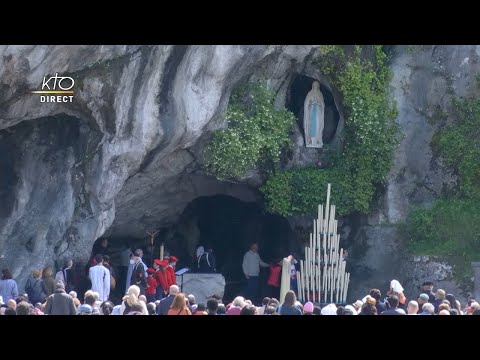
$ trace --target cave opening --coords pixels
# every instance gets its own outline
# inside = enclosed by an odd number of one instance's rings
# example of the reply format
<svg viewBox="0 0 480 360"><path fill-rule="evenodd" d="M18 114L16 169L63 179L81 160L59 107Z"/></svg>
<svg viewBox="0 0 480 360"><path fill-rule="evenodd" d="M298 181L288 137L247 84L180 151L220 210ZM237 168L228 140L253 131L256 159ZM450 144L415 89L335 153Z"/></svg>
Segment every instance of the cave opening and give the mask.
<svg viewBox="0 0 480 360"><path fill-rule="evenodd" d="M244 282L242 267L243 256L252 242L257 242L259 246L259 253L263 261L268 263L288 255L290 241L292 237L292 230L287 220L281 216L265 213L262 206L255 202L245 202L233 197L225 195L216 195L199 197L190 202L181 216L171 243L171 252L179 255L180 259L191 259L189 264L184 260L178 265L195 267L193 262L197 245L211 247L216 258L217 268L217 273L221 273L225 276L226 284L224 301L231 301L236 296L242 293ZM268 268L261 271L260 277L261 283L265 285L268 272Z"/></svg>
<svg viewBox="0 0 480 360"><path fill-rule="evenodd" d="M287 93L286 108L296 116L298 125L301 130L303 136L305 137L303 120L305 99L308 93L312 88L312 84L316 79L303 75L298 74L293 78ZM338 110L336 106L332 92L327 87L320 83L320 90L323 96L325 105L324 116L324 126L322 139L324 144L330 143L334 138L338 125L340 117Z"/></svg>

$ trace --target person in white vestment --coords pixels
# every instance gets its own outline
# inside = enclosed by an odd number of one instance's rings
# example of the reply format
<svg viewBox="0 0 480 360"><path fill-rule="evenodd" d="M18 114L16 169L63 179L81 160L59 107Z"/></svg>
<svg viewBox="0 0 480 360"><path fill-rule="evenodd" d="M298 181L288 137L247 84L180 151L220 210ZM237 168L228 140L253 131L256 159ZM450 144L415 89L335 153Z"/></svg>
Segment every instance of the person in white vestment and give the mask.
<svg viewBox="0 0 480 360"><path fill-rule="evenodd" d="M91 281L92 285L91 290L99 293L99 301L103 302L108 300L110 292L110 272L107 268L103 266L103 256L100 254L95 255L96 265L91 267L89 270L89 277Z"/></svg>

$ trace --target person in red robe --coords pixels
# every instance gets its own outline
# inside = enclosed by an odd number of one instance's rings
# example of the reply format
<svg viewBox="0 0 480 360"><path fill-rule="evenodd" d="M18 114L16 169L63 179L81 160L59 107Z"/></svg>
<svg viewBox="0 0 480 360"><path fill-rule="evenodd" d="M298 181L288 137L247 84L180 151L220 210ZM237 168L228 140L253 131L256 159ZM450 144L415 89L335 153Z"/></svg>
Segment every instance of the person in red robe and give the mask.
<svg viewBox="0 0 480 360"><path fill-rule="evenodd" d="M169 285L168 285L166 269L168 265L168 260L164 260L160 261L159 259L154 260L153 268L156 270L155 275L157 284L156 295L156 300L162 300L169 291Z"/></svg>
<svg viewBox="0 0 480 360"><path fill-rule="evenodd" d="M156 273L154 269L152 268L148 268L147 271L148 275L147 279L147 283L148 285L145 292L146 292L146 296L148 303L153 302L155 301L155 297L157 285L155 274Z"/></svg>
<svg viewBox="0 0 480 360"><path fill-rule="evenodd" d="M166 269L167 279L168 285L168 289L169 289L171 285L177 285L176 283L175 266L178 260L179 259L174 256L170 256L169 259L169 263Z"/></svg>

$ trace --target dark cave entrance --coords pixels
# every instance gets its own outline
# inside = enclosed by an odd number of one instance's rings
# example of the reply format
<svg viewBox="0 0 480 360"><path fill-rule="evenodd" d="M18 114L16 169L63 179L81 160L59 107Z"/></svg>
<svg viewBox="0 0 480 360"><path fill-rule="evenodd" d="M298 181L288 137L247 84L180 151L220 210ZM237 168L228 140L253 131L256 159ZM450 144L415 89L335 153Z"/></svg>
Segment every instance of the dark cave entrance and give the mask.
<svg viewBox="0 0 480 360"><path fill-rule="evenodd" d="M304 131L303 119L304 107L304 103L306 96L311 89L313 83L316 79L303 75L296 75L291 83L287 94L286 107L289 110L296 116L298 124L303 136L305 136ZM340 117L338 110L335 104L333 95L329 89L322 84L320 84L320 89L324 98L325 106L324 118L323 143L326 144L330 143L334 137L337 129Z"/></svg>
<svg viewBox="0 0 480 360"><path fill-rule="evenodd" d="M224 301L230 301L241 292L244 282L244 278L241 266L244 254L252 242L257 242L260 248L259 252L262 260L268 263L274 260L288 255L290 240L293 234L290 226L287 220L281 216L266 214L259 204L251 202L244 202L233 197L224 195L200 197L192 201L185 209L177 226L174 243L177 248L171 250L191 258L191 266L193 266L193 259L197 245L211 246L216 257L217 265L217 272L222 273L225 277L227 285L225 290ZM268 269L261 272L261 280L265 283Z"/></svg>

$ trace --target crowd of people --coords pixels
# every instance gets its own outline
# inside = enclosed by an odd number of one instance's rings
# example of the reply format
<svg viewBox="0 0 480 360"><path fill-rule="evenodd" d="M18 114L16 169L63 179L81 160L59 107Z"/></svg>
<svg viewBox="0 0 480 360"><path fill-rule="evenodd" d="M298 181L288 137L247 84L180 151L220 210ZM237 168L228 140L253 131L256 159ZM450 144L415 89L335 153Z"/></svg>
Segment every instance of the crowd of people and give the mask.
<svg viewBox="0 0 480 360"><path fill-rule="evenodd" d="M174 272L175 263L177 259L173 256L163 260L154 259L154 267L145 269L138 248L132 255L132 271L128 289L119 304L114 304L109 298L110 274L102 255L98 254L94 257L94 264L89 270L92 287L84 293L82 302L78 297L76 291L72 289L69 272L73 264L71 260L67 261L62 269L53 277L52 269L48 268L43 271L34 270L25 286L26 294L19 294L17 285L8 269L3 269L0 284L0 315L408 315L480 315L480 305L471 297L463 308L453 294L448 294L442 289L433 290L434 284L429 281L423 283L422 290L415 299L408 301L403 288L397 280L392 280L384 299L379 289L373 289L362 299L348 305L326 304L322 306L308 301L304 303L299 302L294 291L288 291L282 302L275 298L265 297L259 306L250 300L238 295L232 302L225 304L220 296L214 294L204 303L197 303L194 294L183 294L170 274Z"/></svg>
<svg viewBox="0 0 480 360"><path fill-rule="evenodd" d="M278 301L280 290L281 264L282 260L278 259L269 264L263 261L258 253L258 246L255 242L244 255L242 267L247 283L242 296L237 296L231 303L224 304L222 297L214 294L204 303L196 303L195 294L183 294L176 283L175 267L179 259L171 254L161 259L151 259L152 266L148 268L143 259L143 249L137 248L132 252L128 248L123 257L128 257L128 266L119 270L125 274L125 287L122 291L123 296L116 302L112 296L112 289L123 284L117 284L120 279L110 264L110 258L106 253L107 241L101 240L93 250L97 253L91 257L86 269L88 281L87 290L83 292L74 271L74 262L69 258L55 274L51 266L41 270L33 270L24 287L26 292L19 295L18 286L9 269L2 269L0 283L0 315L203 315L464 315L480 315L480 305L471 297L463 307L453 294L448 294L442 289L433 290L434 284L430 281L424 282L420 293L412 299L408 299L401 284L396 280L392 280L384 298L379 289L372 289L365 297L350 304L314 304L309 301L302 303L298 301L295 291L288 291L282 301ZM205 249L198 247L196 260L199 270L206 272L215 272L215 260L211 248ZM263 298L260 305L258 288L260 267L269 267L268 285L273 295ZM296 274L298 263L293 257L289 256L291 263L290 277L291 281L290 288L296 290Z"/></svg>

